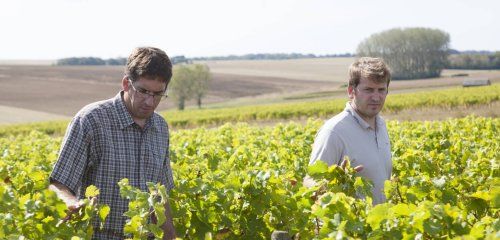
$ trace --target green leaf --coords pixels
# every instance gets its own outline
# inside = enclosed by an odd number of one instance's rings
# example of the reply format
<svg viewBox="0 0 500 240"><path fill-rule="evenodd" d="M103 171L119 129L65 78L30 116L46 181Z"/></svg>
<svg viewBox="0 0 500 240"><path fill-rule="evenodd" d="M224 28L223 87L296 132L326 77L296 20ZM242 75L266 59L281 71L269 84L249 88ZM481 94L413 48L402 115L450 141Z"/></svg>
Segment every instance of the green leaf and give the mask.
<svg viewBox="0 0 500 240"><path fill-rule="evenodd" d="M412 204L398 204L394 206L391 209L395 216L408 216L415 211L416 206Z"/></svg>
<svg viewBox="0 0 500 240"><path fill-rule="evenodd" d="M156 203L155 205L154 203L154 208L155 214L157 218L158 223L156 224L161 225L166 221L165 211L165 207L160 203Z"/></svg>
<svg viewBox="0 0 500 240"><path fill-rule="evenodd" d="M318 160L312 165L308 166L308 174L312 177L320 175L328 172L328 165L324 162L320 160Z"/></svg>
<svg viewBox="0 0 500 240"><path fill-rule="evenodd" d="M482 199L486 201L490 201L493 197L489 192L483 191L478 191L469 196L480 199Z"/></svg>
<svg viewBox="0 0 500 240"><path fill-rule="evenodd" d="M440 223L437 219L433 218L435 219L429 219L425 221L424 222L424 231L432 236L437 236L443 229Z"/></svg>
<svg viewBox="0 0 500 240"><path fill-rule="evenodd" d="M105 222L105 220L108 215L110 211L110 207L107 205L103 205L99 210L99 217L101 222Z"/></svg>
<svg viewBox="0 0 500 240"><path fill-rule="evenodd" d="M51 216L49 216L45 217L42 221L44 223L48 223L54 220L55 219Z"/></svg>
<svg viewBox="0 0 500 240"><path fill-rule="evenodd" d="M152 232L157 239L162 239L163 237L164 232L163 231L159 226L152 224L148 224L148 230Z"/></svg>
<svg viewBox="0 0 500 240"><path fill-rule="evenodd" d="M383 220L387 218L389 212L390 204L380 204L376 206L368 213L367 220L366 220L373 230L376 230L380 228L380 224Z"/></svg>
<svg viewBox="0 0 500 240"><path fill-rule="evenodd" d="M92 185L91 185L87 187L85 194L86 198L90 198L95 197L98 195L99 195L99 190L96 186Z"/></svg>

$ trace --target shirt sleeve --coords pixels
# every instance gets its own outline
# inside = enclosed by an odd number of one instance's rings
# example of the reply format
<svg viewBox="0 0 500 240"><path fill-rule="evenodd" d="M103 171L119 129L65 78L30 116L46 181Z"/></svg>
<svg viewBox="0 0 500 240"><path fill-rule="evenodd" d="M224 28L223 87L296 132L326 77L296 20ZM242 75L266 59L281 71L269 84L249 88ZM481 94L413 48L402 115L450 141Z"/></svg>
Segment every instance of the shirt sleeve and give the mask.
<svg viewBox="0 0 500 240"><path fill-rule="evenodd" d="M316 136L313 146L310 158L310 165L314 164L318 159L328 164L328 166L335 165L333 164L339 165L342 158L344 154L344 146L343 142L340 137L336 133L329 129L321 129Z"/></svg>
<svg viewBox="0 0 500 240"><path fill-rule="evenodd" d="M90 129L85 123L84 119L77 115L71 122L64 137L58 159L50 176L50 181L56 181L67 187L76 195L77 195L82 185L82 181L89 159L91 138Z"/></svg>
<svg viewBox="0 0 500 240"><path fill-rule="evenodd" d="M175 187L173 178L173 174L170 159L169 142L169 134L167 129L167 137L168 135L167 144L167 149L164 161L162 173L165 175L161 177L162 182L160 183L164 185L167 189L169 191Z"/></svg>

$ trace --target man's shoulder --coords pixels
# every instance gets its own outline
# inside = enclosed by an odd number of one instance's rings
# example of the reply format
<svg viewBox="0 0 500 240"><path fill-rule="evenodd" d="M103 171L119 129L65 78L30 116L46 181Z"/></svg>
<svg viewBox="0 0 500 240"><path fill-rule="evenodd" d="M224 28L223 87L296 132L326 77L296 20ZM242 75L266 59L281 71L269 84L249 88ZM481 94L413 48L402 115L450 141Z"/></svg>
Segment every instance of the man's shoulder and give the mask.
<svg viewBox="0 0 500 240"><path fill-rule="evenodd" d="M348 126L350 121L351 121L349 113L345 111L342 112L338 114L326 121L322 128L322 129L332 131L337 131L342 130Z"/></svg>
<svg viewBox="0 0 500 240"><path fill-rule="evenodd" d="M385 126L386 125L386 121L385 120L382 116L378 115L377 116L377 123L379 123Z"/></svg>
<svg viewBox="0 0 500 240"><path fill-rule="evenodd" d="M114 106L114 98L110 99L94 102L87 105L82 108L75 116L76 118L85 119L95 118L99 118L102 116L109 114L112 109Z"/></svg>
<svg viewBox="0 0 500 240"><path fill-rule="evenodd" d="M159 128L162 131L167 131L168 133L168 125L166 121L163 116L156 112L154 112L153 117L152 115L154 121L155 127Z"/></svg>

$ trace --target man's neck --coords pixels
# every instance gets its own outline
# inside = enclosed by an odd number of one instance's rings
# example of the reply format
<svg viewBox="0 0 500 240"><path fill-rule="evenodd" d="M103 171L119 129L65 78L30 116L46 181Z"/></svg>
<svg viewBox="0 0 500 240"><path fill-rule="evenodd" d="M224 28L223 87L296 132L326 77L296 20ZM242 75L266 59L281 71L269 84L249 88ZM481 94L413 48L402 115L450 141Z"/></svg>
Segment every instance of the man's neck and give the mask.
<svg viewBox="0 0 500 240"><path fill-rule="evenodd" d="M131 107L131 102L129 98L129 96L124 93L121 97L124 103L127 110L131 116L134 122L142 129L144 129L147 119L139 118L133 116L131 112L132 106Z"/></svg>
<svg viewBox="0 0 500 240"><path fill-rule="evenodd" d="M142 129L144 129L146 123L146 119L138 119L133 117L133 121Z"/></svg>
<svg viewBox="0 0 500 240"><path fill-rule="evenodd" d="M376 116L372 117L369 117L362 114L356 110L355 110L358 115L367 123L369 124L369 125L372 129L376 129Z"/></svg>
<svg viewBox="0 0 500 240"><path fill-rule="evenodd" d="M377 115L376 115L373 117L369 117L364 115L356 109L356 108L352 102L349 102L349 103L351 107L365 122L369 124L369 126L375 129L376 125L376 119Z"/></svg>

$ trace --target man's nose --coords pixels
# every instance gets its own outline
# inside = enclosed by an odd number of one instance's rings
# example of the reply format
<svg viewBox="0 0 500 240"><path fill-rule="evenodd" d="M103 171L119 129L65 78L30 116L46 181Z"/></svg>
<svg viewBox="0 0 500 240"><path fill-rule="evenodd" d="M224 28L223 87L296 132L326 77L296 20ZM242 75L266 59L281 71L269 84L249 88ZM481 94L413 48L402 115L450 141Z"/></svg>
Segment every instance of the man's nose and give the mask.
<svg viewBox="0 0 500 240"><path fill-rule="evenodd" d="M371 99L376 100L380 100L382 98L383 94L379 92L376 91L371 94Z"/></svg>
<svg viewBox="0 0 500 240"><path fill-rule="evenodd" d="M147 98L145 100L146 105L148 106L152 106L154 103L154 96L150 95L147 95Z"/></svg>

